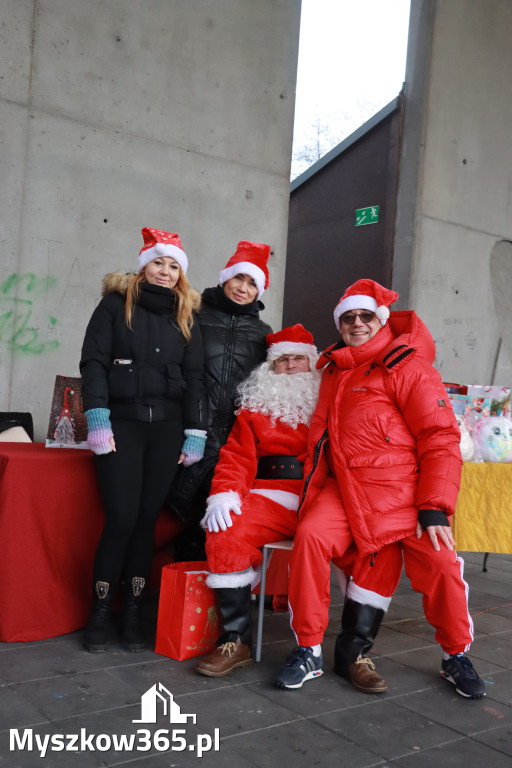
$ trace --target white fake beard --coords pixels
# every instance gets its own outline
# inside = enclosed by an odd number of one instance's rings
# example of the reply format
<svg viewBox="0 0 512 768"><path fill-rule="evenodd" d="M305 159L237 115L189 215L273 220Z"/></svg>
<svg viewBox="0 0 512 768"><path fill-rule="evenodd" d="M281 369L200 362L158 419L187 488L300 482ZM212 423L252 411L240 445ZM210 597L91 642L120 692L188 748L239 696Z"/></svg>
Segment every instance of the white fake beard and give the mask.
<svg viewBox="0 0 512 768"><path fill-rule="evenodd" d="M248 378L238 387L239 397L236 402L238 409L237 414L243 409L270 416L272 425L279 419L295 429L301 424L309 425L318 400L318 394L321 377L321 373L315 369L311 372L288 374L276 374L268 362L264 362L254 370Z"/></svg>

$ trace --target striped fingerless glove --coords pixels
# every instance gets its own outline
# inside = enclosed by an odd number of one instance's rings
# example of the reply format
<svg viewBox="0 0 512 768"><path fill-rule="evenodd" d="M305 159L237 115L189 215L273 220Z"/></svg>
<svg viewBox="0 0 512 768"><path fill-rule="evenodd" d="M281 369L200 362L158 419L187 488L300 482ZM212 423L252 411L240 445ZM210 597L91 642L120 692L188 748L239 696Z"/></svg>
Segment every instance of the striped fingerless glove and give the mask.
<svg viewBox="0 0 512 768"><path fill-rule="evenodd" d="M110 420L110 410L105 408L95 408L85 411L85 416L87 421L88 433L87 440L88 446L96 455L107 454L113 450L110 441L113 436L112 428Z"/></svg>
<svg viewBox="0 0 512 768"><path fill-rule="evenodd" d="M195 464L203 458L206 440L206 431L193 429L184 429L185 439L181 452L186 455L183 463L184 466L189 466Z"/></svg>

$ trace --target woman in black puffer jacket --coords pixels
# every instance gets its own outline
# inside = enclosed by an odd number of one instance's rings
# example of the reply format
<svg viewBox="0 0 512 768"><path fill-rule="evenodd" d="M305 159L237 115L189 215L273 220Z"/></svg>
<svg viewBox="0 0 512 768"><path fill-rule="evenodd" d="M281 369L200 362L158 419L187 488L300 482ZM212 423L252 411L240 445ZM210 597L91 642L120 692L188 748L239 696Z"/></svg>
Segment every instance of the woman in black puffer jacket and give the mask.
<svg viewBox="0 0 512 768"><path fill-rule="evenodd" d="M141 651L145 643L141 612L143 591L151 568L156 520L179 462L190 464L202 458L206 437L203 379L203 351L201 334L193 310L199 308L199 293L191 290L186 277L187 259L177 234L146 228L142 232L145 244L138 257L139 274L107 274L104 285L104 297L94 311L86 331L80 363L84 408L88 426L88 444L95 454L95 467L105 511L105 524L94 560L92 613L83 635L83 645L89 652L103 652L108 646L110 606L120 580L124 581L124 597L121 626L122 643L127 650Z"/></svg>
<svg viewBox="0 0 512 768"><path fill-rule="evenodd" d="M237 388L239 383L246 378L255 366L266 359L266 335L273 332L271 327L259 318L259 311L265 308L259 299L269 283L267 264L270 252L270 246L241 240L234 255L220 273L218 287L204 289L199 321L203 339L205 362L205 382L207 409L207 439L204 458L192 467L180 467L168 498L168 505L189 525L189 529L176 541L175 556L184 559L203 558L204 532L199 528L198 521L203 515L220 449L226 441L235 419Z"/></svg>

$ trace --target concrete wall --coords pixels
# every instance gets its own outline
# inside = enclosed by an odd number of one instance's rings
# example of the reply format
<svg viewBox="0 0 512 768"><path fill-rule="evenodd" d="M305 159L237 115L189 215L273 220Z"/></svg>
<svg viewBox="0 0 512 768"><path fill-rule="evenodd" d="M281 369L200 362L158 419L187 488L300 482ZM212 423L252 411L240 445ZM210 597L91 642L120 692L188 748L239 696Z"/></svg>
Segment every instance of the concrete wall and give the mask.
<svg viewBox="0 0 512 768"><path fill-rule="evenodd" d="M401 292L401 306L414 307L432 331L437 345L437 366L446 382L512 384L512 229L512 102L510 98L512 77L512 4L501 0L412 0L408 59L404 98L404 119L395 246L394 287Z"/></svg>
<svg viewBox="0 0 512 768"><path fill-rule="evenodd" d="M241 238L271 243L271 288L265 295L265 320L279 327L284 279L295 80L299 32L300 0L33 0L2 0L0 39L0 186L3 203L0 209L1 264L0 283L0 410L29 410L34 416L37 440L45 438L55 374L76 375L85 326L99 296L102 277L108 270L133 270L142 241L140 229L146 225L178 232L190 260L189 279L198 290L213 284Z"/></svg>

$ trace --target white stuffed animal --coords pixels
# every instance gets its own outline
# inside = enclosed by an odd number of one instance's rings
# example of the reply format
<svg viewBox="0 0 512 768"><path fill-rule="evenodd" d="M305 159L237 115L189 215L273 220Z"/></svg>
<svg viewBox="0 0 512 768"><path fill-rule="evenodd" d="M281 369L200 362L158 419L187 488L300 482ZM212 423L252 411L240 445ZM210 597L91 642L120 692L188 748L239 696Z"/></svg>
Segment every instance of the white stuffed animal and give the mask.
<svg viewBox="0 0 512 768"><path fill-rule="evenodd" d="M497 416L491 416L478 422L475 428L474 437L479 451L484 461L493 462L512 462L512 421L508 418Z"/></svg>
<svg viewBox="0 0 512 768"><path fill-rule="evenodd" d="M461 432L460 448L463 461L470 461L474 458L475 450L473 440L467 427L463 416L459 414L455 416Z"/></svg>

